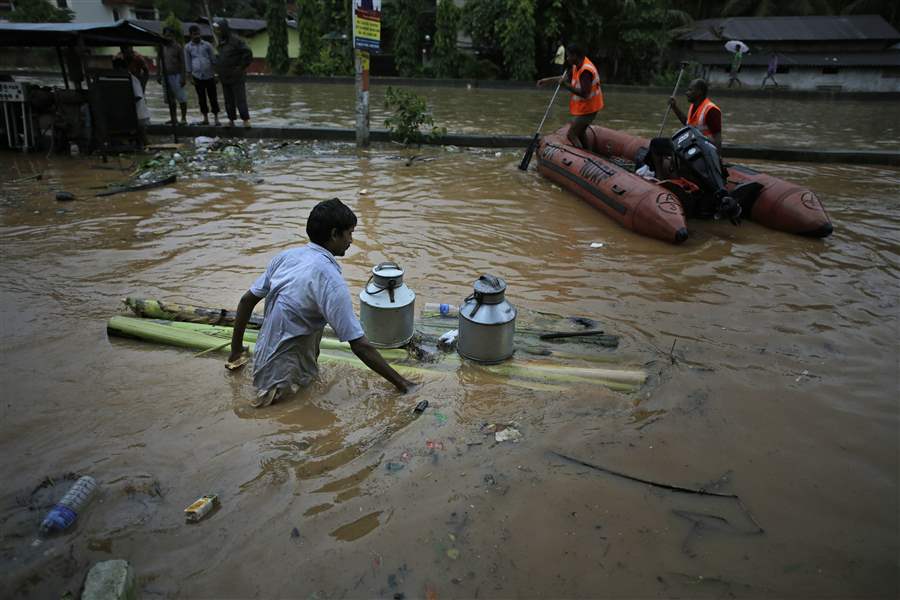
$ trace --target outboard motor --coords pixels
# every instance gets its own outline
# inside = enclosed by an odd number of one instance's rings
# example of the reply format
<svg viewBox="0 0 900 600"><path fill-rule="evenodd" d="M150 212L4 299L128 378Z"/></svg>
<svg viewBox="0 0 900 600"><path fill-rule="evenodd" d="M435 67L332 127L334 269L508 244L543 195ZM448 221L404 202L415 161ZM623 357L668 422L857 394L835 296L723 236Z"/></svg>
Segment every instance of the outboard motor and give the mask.
<svg viewBox="0 0 900 600"><path fill-rule="evenodd" d="M695 128L688 126L676 132L672 138L679 166L679 174L698 185L702 190L713 198L713 204L707 212L712 214L715 219L728 218L737 226L741 215L741 204L729 194L726 188L726 174L716 146Z"/></svg>

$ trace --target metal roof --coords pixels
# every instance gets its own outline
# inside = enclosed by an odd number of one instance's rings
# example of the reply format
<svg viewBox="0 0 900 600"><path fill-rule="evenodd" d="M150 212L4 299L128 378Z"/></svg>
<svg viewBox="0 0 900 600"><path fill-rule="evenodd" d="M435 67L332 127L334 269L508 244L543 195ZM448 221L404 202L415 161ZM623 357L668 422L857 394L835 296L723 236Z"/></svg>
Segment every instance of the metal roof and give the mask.
<svg viewBox="0 0 900 600"><path fill-rule="evenodd" d="M882 17L878 15L853 15L851 16L798 16L776 17L737 17L696 21L688 32L681 35L678 39L684 41L712 41L736 39L746 42L799 41L877 40L890 41L900 41L900 33Z"/></svg>
<svg viewBox="0 0 900 600"><path fill-rule="evenodd" d="M230 29L240 34L254 34L267 28L267 21L259 19L247 19L226 17L214 17L214 19L223 18L227 21ZM196 23L209 23L208 19L204 17L199 17Z"/></svg>
<svg viewBox="0 0 900 600"><path fill-rule="evenodd" d="M182 22L182 33L186 38L189 34L189 28L194 25L199 26L200 36L208 38L212 36L211 27L205 22ZM139 19L130 21L135 23L146 29L155 33L161 34L164 27L164 22L156 20L146 20Z"/></svg>
<svg viewBox="0 0 900 600"><path fill-rule="evenodd" d="M119 21L114 23L12 23L0 22L0 46L15 47L42 47L75 46L79 37L83 39L86 46L97 47L123 45L156 45L165 43L165 38L141 26L129 21Z"/></svg>
<svg viewBox="0 0 900 600"><path fill-rule="evenodd" d="M888 50L881 52L790 53L777 52L779 66L842 67L900 67L900 52ZM726 66L731 64L732 56L729 52L688 52L683 55L684 59L694 61L704 65L719 65ZM742 66L767 66L770 54L764 51L763 53L744 54L742 61Z"/></svg>

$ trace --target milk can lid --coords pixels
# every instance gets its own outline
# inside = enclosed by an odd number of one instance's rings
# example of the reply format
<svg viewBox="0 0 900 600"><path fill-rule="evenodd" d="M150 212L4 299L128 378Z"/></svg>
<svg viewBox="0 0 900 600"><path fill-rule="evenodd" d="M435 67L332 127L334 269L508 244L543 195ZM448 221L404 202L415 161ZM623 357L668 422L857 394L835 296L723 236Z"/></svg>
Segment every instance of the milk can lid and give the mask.
<svg viewBox="0 0 900 600"><path fill-rule="evenodd" d="M393 262L383 262L373 267L372 273L380 278L391 279L401 279L404 273L403 269Z"/></svg>
<svg viewBox="0 0 900 600"><path fill-rule="evenodd" d="M507 284L502 278L489 274L483 274L474 282L474 291L479 294L490 295L502 293L506 290Z"/></svg>

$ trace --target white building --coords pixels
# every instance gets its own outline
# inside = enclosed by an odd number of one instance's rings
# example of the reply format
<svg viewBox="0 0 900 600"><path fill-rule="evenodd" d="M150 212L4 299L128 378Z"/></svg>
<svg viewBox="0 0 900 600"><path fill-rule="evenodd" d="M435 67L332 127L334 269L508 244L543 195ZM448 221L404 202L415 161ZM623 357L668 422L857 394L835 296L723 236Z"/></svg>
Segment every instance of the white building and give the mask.
<svg viewBox="0 0 900 600"><path fill-rule="evenodd" d="M57 7L70 10L74 13L73 22L94 22L98 23L111 22L123 19L139 19L154 20L158 18L157 11L153 5L152 0L46 0ZM14 9L17 0L0 0L0 16Z"/></svg>

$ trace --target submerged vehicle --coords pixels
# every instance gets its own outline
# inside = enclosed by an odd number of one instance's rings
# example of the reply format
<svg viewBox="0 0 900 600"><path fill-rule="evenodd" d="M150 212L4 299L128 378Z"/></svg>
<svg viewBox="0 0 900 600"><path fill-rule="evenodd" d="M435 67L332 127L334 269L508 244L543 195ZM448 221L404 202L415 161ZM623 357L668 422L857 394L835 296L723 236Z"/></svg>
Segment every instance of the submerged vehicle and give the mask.
<svg viewBox="0 0 900 600"><path fill-rule="evenodd" d="M590 126L586 132L589 147L582 149L572 146L566 136L568 126L541 138L537 152L539 173L579 196L623 226L640 234L672 243L682 243L689 237L687 218L729 219L737 225L743 217L776 230L813 237L826 237L833 232L832 223L815 193L809 189L739 165L723 164L714 145L693 127L683 127L671 137L672 161L678 176L666 179L638 175L630 166L623 166L624 160L637 165L646 164L651 145L650 140L600 126Z"/></svg>

